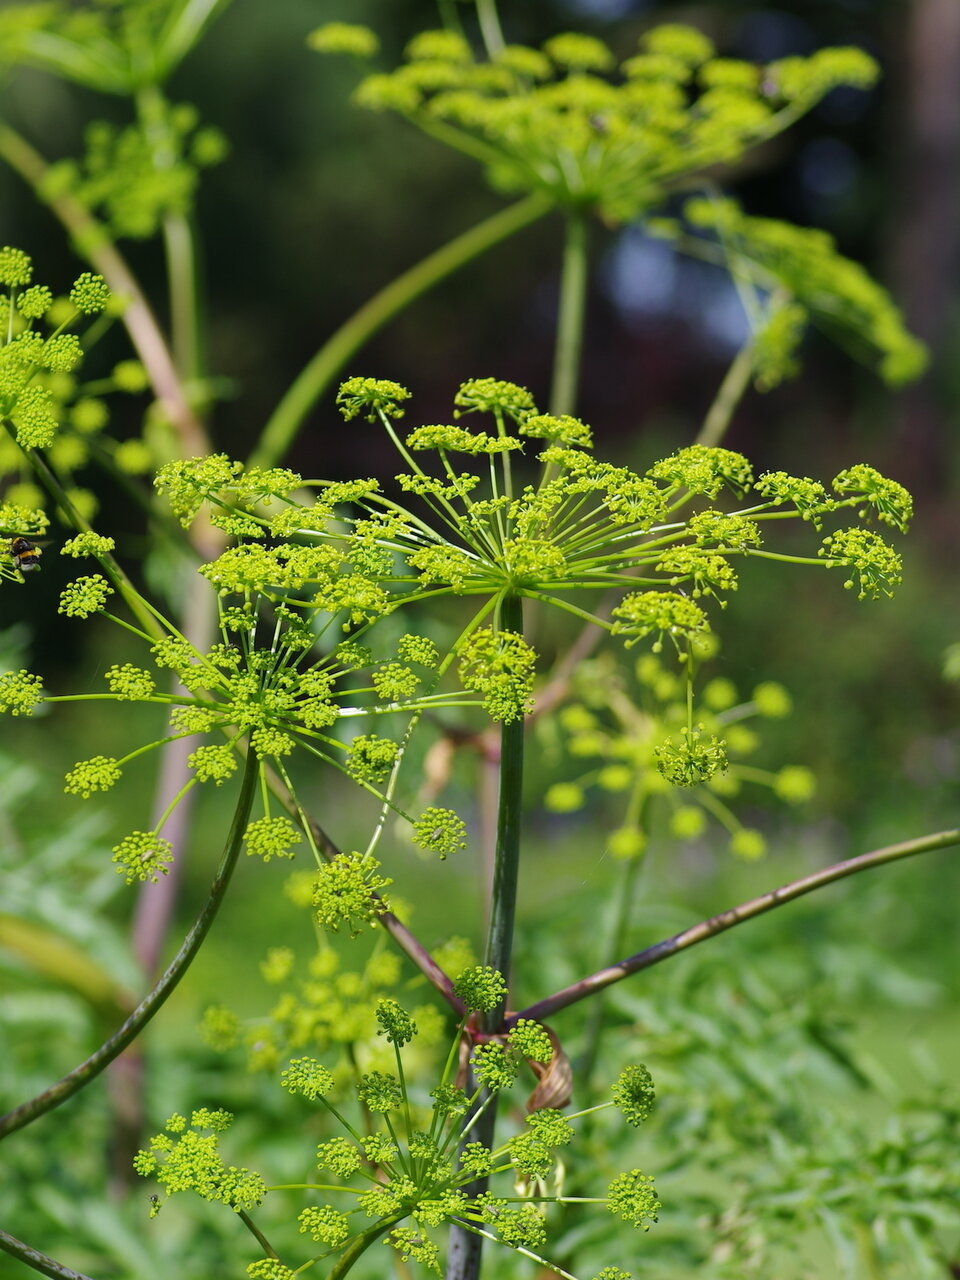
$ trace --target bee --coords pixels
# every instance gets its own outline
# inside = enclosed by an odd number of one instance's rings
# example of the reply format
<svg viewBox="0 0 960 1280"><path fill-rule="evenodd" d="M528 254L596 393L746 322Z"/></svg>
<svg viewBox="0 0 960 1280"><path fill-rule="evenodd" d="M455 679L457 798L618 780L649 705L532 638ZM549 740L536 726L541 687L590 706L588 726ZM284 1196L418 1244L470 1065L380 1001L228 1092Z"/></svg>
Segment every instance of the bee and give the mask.
<svg viewBox="0 0 960 1280"><path fill-rule="evenodd" d="M40 547L35 543L20 535L12 538L9 545L9 553L15 567L22 575L40 569L39 559L42 553Z"/></svg>

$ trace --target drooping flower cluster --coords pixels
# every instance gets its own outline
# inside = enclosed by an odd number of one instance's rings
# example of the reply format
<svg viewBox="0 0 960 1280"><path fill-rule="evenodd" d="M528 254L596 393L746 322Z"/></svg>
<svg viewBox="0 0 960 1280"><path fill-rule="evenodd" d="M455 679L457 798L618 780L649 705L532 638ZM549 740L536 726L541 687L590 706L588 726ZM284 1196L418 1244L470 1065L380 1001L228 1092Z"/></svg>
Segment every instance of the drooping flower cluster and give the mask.
<svg viewBox="0 0 960 1280"><path fill-rule="evenodd" d="M360 969L346 968L339 950L322 941L302 972L295 964L295 953L288 947L272 947L259 966L264 980L278 992L267 1014L244 1018L222 1004L207 1008L200 1027L206 1043L222 1053L242 1049L249 1070L273 1072L290 1055L325 1054L340 1082L358 1066L364 1071L388 1070L394 1057L383 1036L404 1033L401 1024L385 1025L385 1011L401 1008L394 997L404 976L400 955L388 947L383 934ZM434 1051L447 1031L437 1006L424 1003L401 1015L415 1023L418 1051L423 1059ZM446 970L472 959L472 950L464 940L455 938L434 951L434 960ZM308 908L313 905L315 874L302 870L291 875L286 891L296 904Z"/></svg>
<svg viewBox="0 0 960 1280"><path fill-rule="evenodd" d="M735 200L698 198L685 202L682 219L658 219L649 225L652 232L673 242L680 249L722 263L742 281L752 281L763 298L777 297L774 304L767 303L767 321L759 326L755 341L755 378L762 391L799 371L797 351L809 320L875 365L885 382L898 387L922 374L927 358L924 346L907 331L901 312L887 292L859 264L838 253L833 237L820 229L800 227L779 220L747 216ZM692 238L685 224L694 230Z"/></svg>

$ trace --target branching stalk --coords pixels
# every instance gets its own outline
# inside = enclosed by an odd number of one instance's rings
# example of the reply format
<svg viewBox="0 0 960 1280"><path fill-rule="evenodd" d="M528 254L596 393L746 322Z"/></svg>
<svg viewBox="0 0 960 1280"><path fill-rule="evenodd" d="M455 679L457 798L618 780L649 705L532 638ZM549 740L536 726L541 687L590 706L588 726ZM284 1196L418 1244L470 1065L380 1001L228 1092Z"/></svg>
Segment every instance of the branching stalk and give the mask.
<svg viewBox="0 0 960 1280"><path fill-rule="evenodd" d="M395 1214L379 1220L366 1231L354 1238L329 1272L329 1280L340 1280L347 1275L359 1258L373 1244L407 1216L409 1210L403 1209Z"/></svg>
<svg viewBox="0 0 960 1280"><path fill-rule="evenodd" d="M521 1017L540 1021L610 985L656 964L696 944L835 881L881 865L914 855L960 844L960 829L951 829L878 849L827 867L707 919L616 964L603 969L536 1003L512 1017L511 1022Z"/></svg>

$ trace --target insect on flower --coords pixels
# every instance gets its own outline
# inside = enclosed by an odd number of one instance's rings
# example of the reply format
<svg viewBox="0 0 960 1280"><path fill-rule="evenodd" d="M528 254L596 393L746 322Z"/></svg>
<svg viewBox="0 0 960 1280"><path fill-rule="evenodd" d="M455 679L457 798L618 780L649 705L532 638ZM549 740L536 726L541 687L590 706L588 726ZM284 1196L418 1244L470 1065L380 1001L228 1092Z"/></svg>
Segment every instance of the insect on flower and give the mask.
<svg viewBox="0 0 960 1280"><path fill-rule="evenodd" d="M42 553L39 545L22 536L15 536L10 540L9 553L15 567L21 575L40 569L39 559Z"/></svg>

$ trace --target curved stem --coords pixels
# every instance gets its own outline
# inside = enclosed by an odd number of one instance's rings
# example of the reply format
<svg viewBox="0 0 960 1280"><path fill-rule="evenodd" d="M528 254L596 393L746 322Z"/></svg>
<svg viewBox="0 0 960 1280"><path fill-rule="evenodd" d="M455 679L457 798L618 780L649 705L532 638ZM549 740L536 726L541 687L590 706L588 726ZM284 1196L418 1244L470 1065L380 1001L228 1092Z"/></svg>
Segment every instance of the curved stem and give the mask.
<svg viewBox="0 0 960 1280"><path fill-rule="evenodd" d="M237 1215L264 1250L267 1255L275 1260L279 1260L279 1255L269 1241L252 1220L247 1212L243 1210L237 1210Z"/></svg>
<svg viewBox="0 0 960 1280"><path fill-rule="evenodd" d="M522 715L502 725L496 855L495 859L492 902L485 953L485 963L499 971L509 983L520 856L524 735L524 719ZM500 622L503 630L523 634L522 603L519 596L510 595L503 597ZM505 997L499 1005L484 1016L484 1030L491 1032L500 1028L506 1003Z"/></svg>
<svg viewBox="0 0 960 1280"><path fill-rule="evenodd" d="M344 365L365 342L395 315L435 284L488 249L546 214L553 206L544 196L530 196L493 216L448 243L399 276L356 311L317 352L294 381L272 414L248 462L249 466L272 466L284 456L308 412Z"/></svg>
<svg viewBox="0 0 960 1280"><path fill-rule="evenodd" d="M903 858L960 844L960 829L952 829L881 848L827 867L707 919L616 964L601 970L511 1016L511 1023L522 1017L542 1021L558 1010L569 1006L608 986L737 925L842 878Z"/></svg>
<svg viewBox="0 0 960 1280"><path fill-rule="evenodd" d="M35 1249L0 1229L0 1248L4 1251L38 1272L55 1280L92 1280L84 1273L78 1272L58 1262L49 1256Z"/></svg>
<svg viewBox="0 0 960 1280"><path fill-rule="evenodd" d="M0 1139L30 1123L36 1118L60 1105L89 1083L130 1044L159 1010L178 985L207 935L227 890L237 859L255 795L259 764L254 751L248 751L239 797L221 862L206 902L178 951L160 979L118 1030L88 1058L47 1090L0 1117Z"/></svg>
<svg viewBox="0 0 960 1280"><path fill-rule="evenodd" d="M554 415L573 415L577 398L587 289L587 218L577 211L567 215L559 301L553 377L550 399L550 413Z"/></svg>

